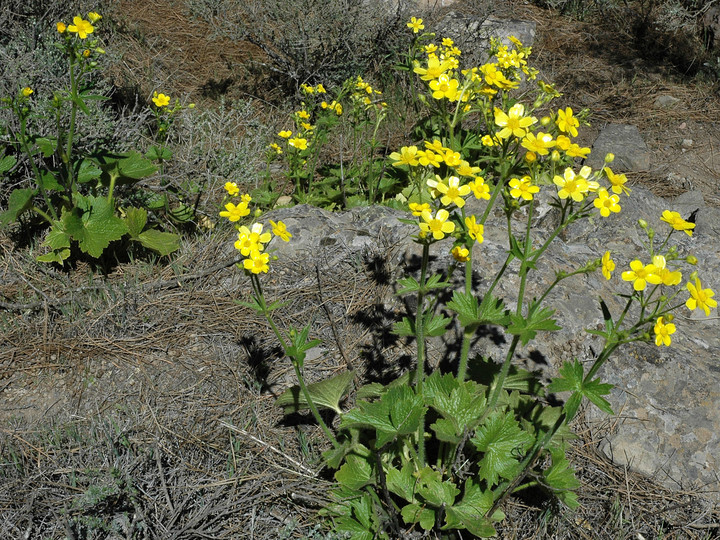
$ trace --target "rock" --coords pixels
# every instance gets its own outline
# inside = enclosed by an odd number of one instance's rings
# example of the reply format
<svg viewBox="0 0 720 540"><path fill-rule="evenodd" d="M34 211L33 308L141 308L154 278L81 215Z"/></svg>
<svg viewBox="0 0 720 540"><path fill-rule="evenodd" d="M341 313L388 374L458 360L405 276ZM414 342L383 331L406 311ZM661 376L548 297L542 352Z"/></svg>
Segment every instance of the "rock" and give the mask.
<svg viewBox="0 0 720 540"><path fill-rule="evenodd" d="M681 100L670 95L660 95L655 99L654 104L654 108L671 108L677 105Z"/></svg>
<svg viewBox="0 0 720 540"><path fill-rule="evenodd" d="M499 39L506 45L512 45L509 39L510 35L516 37L525 46L532 46L535 40L536 32L536 23L531 21L511 20L499 19L491 16L484 19L459 13L454 11L449 11L437 25L437 37L450 37L463 52L463 58L470 57L462 61L466 65L478 65L487 61L491 37Z"/></svg>
<svg viewBox="0 0 720 540"><path fill-rule="evenodd" d="M720 335L717 318L697 320L683 307L675 321L677 328L670 347L658 347L651 343L637 343L620 348L598 373L603 380L616 385L608 399L618 416L612 420L613 428L601 445L601 450L616 463L651 476L670 488L702 489L709 498L720 499L720 389ZM677 232L672 239L682 255L693 254L699 258L697 267L704 287L720 288L720 210L705 206L698 194L686 194L670 203L637 186L628 199L623 198L621 214L609 218L579 221L569 227L564 240L556 239L543 257L529 285L528 295L535 295L554 279L556 270L573 270L610 250L618 268L609 282L600 273L563 280L548 297L547 305L554 308L561 331L541 334L526 347L517 351L515 362L551 377L562 363L576 358L587 363L602 346L601 339L584 331L602 327L603 319L598 300L602 297L615 317L622 311L625 300L617 294L628 294L630 285L619 277L633 259L648 260L644 234L637 227L637 219L644 218L663 240L669 227L659 219L664 209L677 209L685 217L696 208L696 230L692 237ZM335 214L307 206L275 210L264 217L283 220L294 235L292 242L271 244L279 257L319 264L323 272L332 272L369 254L384 254L394 277L416 270L419 247L410 238L417 230L415 225L400 223L397 218L410 218L409 214L383 207L363 207ZM474 278L479 293L489 285L505 259L508 247L503 215L498 211L487 220L484 243L473 248L477 263ZM510 341L490 327L479 331L471 353L501 361ZM454 360L454 352L447 347L456 336L432 339L428 347L429 362L434 365ZM495 291L511 309L519 287L516 270L502 280ZM557 216L552 208L536 221L533 231L539 242L552 231ZM433 244L433 270L448 268L450 241ZM607 423L608 417L590 404L586 410L586 421L595 428ZM382 305L401 305L389 289ZM482 208L479 202L468 203L467 212ZM677 301L681 304L688 296L682 290ZM460 286L460 275L452 282Z"/></svg>
<svg viewBox="0 0 720 540"><path fill-rule="evenodd" d="M636 172L650 170L650 152L637 127L633 125L615 124L610 124L603 129L593 144L591 154L585 163L594 169L602 166L604 158L607 153L615 153L615 160L610 166L614 172Z"/></svg>

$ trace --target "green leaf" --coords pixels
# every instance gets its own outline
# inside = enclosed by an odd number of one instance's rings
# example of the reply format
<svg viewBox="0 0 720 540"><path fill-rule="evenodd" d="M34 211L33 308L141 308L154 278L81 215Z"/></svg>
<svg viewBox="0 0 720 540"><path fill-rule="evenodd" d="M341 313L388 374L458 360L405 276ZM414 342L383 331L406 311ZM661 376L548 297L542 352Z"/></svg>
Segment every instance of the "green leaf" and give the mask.
<svg viewBox="0 0 720 540"><path fill-rule="evenodd" d="M555 310L548 308L543 308L536 311L532 311L527 318L516 314L510 314L510 318L512 322L508 328L508 330L511 334L519 336L523 346L527 344L530 340L535 338L537 331L555 331L561 329L551 317L554 314Z"/></svg>
<svg viewBox="0 0 720 540"><path fill-rule="evenodd" d="M431 337L435 337L443 335L448 324L452 322L452 319L439 315L435 315L427 321L427 315L425 322L425 335Z"/></svg>
<svg viewBox="0 0 720 540"><path fill-rule="evenodd" d="M32 200L35 194L35 190L30 188L23 189L14 189L10 194L8 201L8 208L4 212L0 213L0 229L17 220L18 217L32 206Z"/></svg>
<svg viewBox="0 0 720 540"><path fill-rule="evenodd" d="M8 155L3 157L0 161L0 174L3 174L8 171L12 169L13 166L17 163L17 159L12 155Z"/></svg>
<svg viewBox="0 0 720 540"><path fill-rule="evenodd" d="M451 529L466 529L472 534L482 538L494 537L497 533L492 524L492 520L501 521L505 518L504 514L498 510L489 519L484 517L494 504L493 495L490 490L483 491L478 482L471 478L465 481L463 498L457 503L446 508L444 530Z"/></svg>
<svg viewBox="0 0 720 540"><path fill-rule="evenodd" d="M77 163L76 178L79 183L86 183L101 177L102 171L96 162L91 159L86 158Z"/></svg>
<svg viewBox="0 0 720 540"><path fill-rule="evenodd" d="M411 525L417 523L426 531L431 529L435 526L436 513L434 509L423 506L417 503L412 503L403 507L401 511L401 516L407 525Z"/></svg>
<svg viewBox="0 0 720 540"><path fill-rule="evenodd" d="M169 148L165 147L161 148L153 144L148 150L145 155L146 158L153 161L161 160L166 161L171 160L173 155Z"/></svg>
<svg viewBox="0 0 720 540"><path fill-rule="evenodd" d="M43 137L38 137L32 141L38 148L42 153L45 158L51 157L54 154L57 147L57 140Z"/></svg>
<svg viewBox="0 0 720 540"><path fill-rule="evenodd" d="M480 463L479 476L491 485L497 484L499 477L510 479L514 478L520 461L524 456L525 451L533 444L534 438L529 434L521 429L512 411L505 413L497 411L490 415L478 429L475 435L471 440L475 447L484 454Z"/></svg>
<svg viewBox="0 0 720 540"><path fill-rule="evenodd" d="M97 158L100 163L100 167L103 172L101 179L104 185L109 186L113 177L118 185L127 184L131 184L141 179L149 176L153 174L157 171L157 167L149 160L136 151L117 154L103 154Z"/></svg>
<svg viewBox="0 0 720 540"><path fill-rule="evenodd" d="M407 317L403 317L402 321L394 323L392 332L396 335L405 337L414 336L416 335L415 330L415 321Z"/></svg>
<svg viewBox="0 0 720 540"><path fill-rule="evenodd" d="M69 211L64 211L61 220L64 225L65 230L74 240L78 241L80 249L95 258L100 257L111 241L118 240L127 233L128 229L123 220L114 215L114 208L105 198L89 196L77 202L88 203L88 209L83 212L78 206Z"/></svg>
<svg viewBox="0 0 720 540"><path fill-rule="evenodd" d="M339 413L343 413L339 405L340 401L346 397L351 387L354 378L355 372L351 371L346 371L328 379L307 385L307 389L313 401L318 408L324 408L333 410ZM299 386L295 385L284 392L275 400L275 405L284 408L284 413L288 414L309 408L309 404Z"/></svg>
<svg viewBox="0 0 720 540"><path fill-rule="evenodd" d="M454 483L450 480L443 480L441 473L427 466L414 473L418 480L416 490L419 497L421 497L423 502L437 508L445 507L453 504L460 491Z"/></svg>
<svg viewBox="0 0 720 540"><path fill-rule="evenodd" d="M574 471L567 460L563 451L555 451L551 452L552 464L549 468L543 471L543 476L546 484L559 499L572 509L578 508L579 504L577 498L577 494L572 491L580 486L580 483L576 477Z"/></svg>
<svg viewBox="0 0 720 540"><path fill-rule="evenodd" d="M584 376L584 370L582 364L575 358L574 363L564 362L563 367L559 369L559 373L560 377L554 378L548 386L548 392L554 392L571 391L573 393L566 403L564 409L569 420L574 417L581 403L583 396L587 398L605 413L612 415L614 414L609 402L601 396L611 393L610 392L614 385L607 383L601 383L599 378L589 381L585 381Z"/></svg>
<svg viewBox="0 0 720 540"><path fill-rule="evenodd" d="M168 216L174 221L180 223L186 223L193 220L195 216L195 212L194 208L183 203L179 203L177 206L168 210Z"/></svg>
<svg viewBox="0 0 720 540"><path fill-rule="evenodd" d="M125 217L123 218L128 230L129 235L133 239L137 239L137 238L143 230L147 222L147 212L144 208L131 207L124 209Z"/></svg>
<svg viewBox="0 0 720 540"><path fill-rule="evenodd" d="M74 95L76 96L71 96L71 101L76 104L79 109L85 114L89 116L91 114L84 101L81 95Z"/></svg>
<svg viewBox="0 0 720 540"><path fill-rule="evenodd" d="M410 386L399 386L391 388L383 395L379 401L371 403L362 401L358 403L356 408L342 415L341 427L370 427L376 430L377 444L377 449L399 436L413 434L417 431L421 420L426 410L422 403L422 398L416 394Z"/></svg>
<svg viewBox="0 0 720 540"><path fill-rule="evenodd" d="M477 299L474 295L458 291L454 291L452 300L446 305L458 314L461 325L469 330L471 330L482 324L494 324L503 326L507 326L510 321L506 308L501 299L495 297L490 294L485 295L479 305Z"/></svg>
<svg viewBox="0 0 720 540"><path fill-rule="evenodd" d="M413 473L414 469L413 465L408 460L400 470L388 465L386 472L386 481L388 490L409 502L416 502L415 493L415 489L417 481Z"/></svg>
<svg viewBox="0 0 720 540"><path fill-rule="evenodd" d="M51 262L61 263L71 255L70 246L71 238L66 232L62 221L54 221L44 243L52 249L52 251L36 258L40 262L52 263Z"/></svg>
<svg viewBox="0 0 720 540"><path fill-rule="evenodd" d="M48 191L52 191L63 192L64 190L63 186L59 183L54 173L50 171L46 170L40 172L41 177L40 182L44 190Z"/></svg>
<svg viewBox="0 0 720 540"><path fill-rule="evenodd" d="M146 248L154 251L161 256L166 256L180 248L180 236L175 233L160 231L156 229L148 229L138 235L137 240Z"/></svg>
<svg viewBox="0 0 720 540"><path fill-rule="evenodd" d="M335 474L334 477L340 484L350 489L357 490L369 484L373 483L372 478L372 466L367 458L353 454L348 454L345 459L345 463L341 467Z"/></svg>
<svg viewBox="0 0 720 540"><path fill-rule="evenodd" d="M420 289L420 286L416 279L411 277L397 279L397 282L400 287L395 294L399 296L400 295L416 292Z"/></svg>
<svg viewBox="0 0 720 540"><path fill-rule="evenodd" d="M308 339L311 323L308 323L299 333L294 327L290 327L289 332L291 343L285 350L286 355L290 357L293 361L298 363L302 367L306 355L305 352L315 346L321 343L321 341L317 339L310 340Z"/></svg>

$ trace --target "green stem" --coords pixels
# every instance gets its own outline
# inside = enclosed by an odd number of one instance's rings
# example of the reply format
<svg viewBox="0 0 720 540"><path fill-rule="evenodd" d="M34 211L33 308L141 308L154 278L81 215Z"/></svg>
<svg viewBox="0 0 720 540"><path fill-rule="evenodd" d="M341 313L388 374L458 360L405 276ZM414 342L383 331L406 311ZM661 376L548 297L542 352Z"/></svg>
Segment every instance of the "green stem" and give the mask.
<svg viewBox="0 0 720 540"><path fill-rule="evenodd" d="M417 395L422 395L422 389L424 377L425 359L425 342L424 327L426 314L424 307L426 278L429 259L429 243L424 243L423 249L420 280L417 298L417 302L415 328L417 344L417 365L414 379L414 383ZM423 417L420 422L417 433L418 457L420 465L424 466L426 461L424 436L425 432L425 416L423 413Z"/></svg>
<svg viewBox="0 0 720 540"><path fill-rule="evenodd" d="M47 213L41 211L37 207L33 206L33 210L45 219L48 223L52 224L53 220L57 220L58 216L56 211L50 200L48 195L44 188L41 175L34 158L29 147L26 134L26 118L22 111L16 111L20 121L20 143L24 152L28 157L32 169L36 179L36 184L40 192L53 219L50 218Z"/></svg>
<svg viewBox="0 0 720 540"><path fill-rule="evenodd" d="M475 329L468 330L464 330L463 337L460 360L458 368L457 378L461 381L464 382L466 378L468 359L472 337L475 333ZM465 265L465 294L469 296L472 292L472 251L469 258Z"/></svg>
<svg viewBox="0 0 720 540"><path fill-rule="evenodd" d="M74 50L70 50L70 62L69 71L71 87L70 93L71 99L71 114L67 138L65 153L63 157L66 167L68 196L72 201L72 195L75 189L74 184L74 173L72 159L72 154L74 134L76 125L77 109L78 107L76 102L78 98L77 89L77 80L75 74L75 67Z"/></svg>
<svg viewBox="0 0 720 540"><path fill-rule="evenodd" d="M274 322L267 307L261 284L257 275L253 274L251 277L251 282L255 296L263 314L284 350L286 355L290 357L300 388L313 415L328 439L332 444L335 449L340 445L322 418L306 386L299 362L287 353L289 347Z"/></svg>

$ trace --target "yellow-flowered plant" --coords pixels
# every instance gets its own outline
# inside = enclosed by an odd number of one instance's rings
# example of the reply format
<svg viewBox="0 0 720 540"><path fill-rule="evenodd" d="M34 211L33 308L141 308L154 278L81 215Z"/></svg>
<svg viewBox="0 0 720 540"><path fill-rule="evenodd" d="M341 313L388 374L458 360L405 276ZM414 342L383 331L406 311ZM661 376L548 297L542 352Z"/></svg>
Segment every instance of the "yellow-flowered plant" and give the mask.
<svg viewBox="0 0 720 540"><path fill-rule="evenodd" d="M425 119L417 124L414 138L388 154L388 163L408 182L395 201L409 210L422 253L418 275L399 280L399 294L414 294L414 312L395 325L395 334L414 339L417 359L412 371L388 386L365 388L351 411L332 406L340 414L339 435L324 458L336 470L336 501L328 510L338 531L378 538L395 538L410 529L464 531L483 538L495 535L493 523L502 520L501 501L532 476L542 488L573 508L578 503L572 490L579 485L565 456L567 428L585 398L608 414L613 412L604 397L612 388L595 377L599 369L620 346L640 339L668 347L677 331L672 312L683 306L708 313L717 303L694 274L683 289L681 265L698 262L691 256L682 257L668 242L670 235L658 246L653 230L643 223L648 235L648 256L627 262L617 286L627 303L623 311L614 315L603 300L599 301L606 328L587 331L604 339L604 345L585 366L577 359L565 363L544 391L531 375L511 365L516 352L543 332L559 330L553 309L545 305L550 293L562 281L598 271L610 281L617 266L608 250L575 269L557 271L549 283L534 275L549 245L573 223L583 219L607 220L621 211L628 202L627 178L610 170L611 154L597 171L577 163L591 152L575 140L588 113L551 105L561 95L548 82L538 81L535 98L519 99L515 94L521 82L531 83L538 75L529 63L531 50L516 39L492 42L493 59L480 66L461 67L462 53L452 40L423 33L416 18L408 23L413 38L407 71L417 76L415 91ZM496 206L507 216L507 257L494 276L482 276L490 286L476 293L472 266L481 259L487 218ZM452 314L462 328L463 336L453 373L427 372L426 338L446 334ZM469 357L470 345L479 328L493 327L508 336L507 353L501 365ZM430 246L445 242L449 253L447 274L430 273ZM544 232L533 227L539 198L552 202L554 227ZM678 215L667 211L661 218L674 230L692 234L692 226ZM569 392L565 406L551 406L539 397L545 392ZM453 270L465 266L463 290L447 291ZM496 286L512 272L514 297L500 297ZM678 304L677 295L690 294ZM442 305L444 294L453 297Z"/></svg>
<svg viewBox="0 0 720 540"><path fill-rule="evenodd" d="M75 15L71 23L57 22L53 25L58 43L66 61L68 80L67 88L59 90L24 87L15 96L3 98L1 106L10 109L17 119L19 129L9 131L13 147L24 154L32 172L29 179L35 185L18 187L10 193L7 209L0 214L0 227L16 222L33 224L34 220L21 220L22 215L32 213L41 218L50 229L42 245L44 253L38 257L38 261L63 264L75 250L97 259L110 247L123 245L125 251L129 243L115 242L123 238L163 256L170 254L179 247L179 236L174 233L161 231L153 227L153 217L148 211L157 208L147 202L140 208L134 206L134 200L150 198L133 196L119 202L116 191L117 185L130 186L155 173L157 168L148 156L136 151L112 152L98 139L88 141L85 149L78 150L77 143L80 138L81 116L91 117L108 97L94 94L90 75L100 69L104 53L100 33L102 15L92 11L85 16ZM39 110L52 110L56 132L41 131Z"/></svg>

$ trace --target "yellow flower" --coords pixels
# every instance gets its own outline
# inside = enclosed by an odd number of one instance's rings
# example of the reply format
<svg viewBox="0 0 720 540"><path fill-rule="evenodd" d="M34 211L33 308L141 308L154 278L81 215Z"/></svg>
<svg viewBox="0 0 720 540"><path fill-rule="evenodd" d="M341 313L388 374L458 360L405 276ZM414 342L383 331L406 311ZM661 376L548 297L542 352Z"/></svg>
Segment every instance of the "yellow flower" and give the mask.
<svg viewBox="0 0 720 540"><path fill-rule="evenodd" d="M709 316L711 309L717 307L717 301L713 299L714 293L711 289L702 289L702 287L700 279L696 277L694 284L688 282L686 286L691 296L686 302L686 307L691 310L699 308L703 310L706 316Z"/></svg>
<svg viewBox="0 0 720 540"><path fill-rule="evenodd" d="M484 135L481 139L481 142L484 146L489 147L497 146L499 143L499 141L491 136L492 135L486 134L488 135Z"/></svg>
<svg viewBox="0 0 720 540"><path fill-rule="evenodd" d="M458 92L459 81L454 78L450 78L448 75L444 74L437 79L429 82L429 87L433 90L432 97L438 100L446 98L450 101L456 101Z"/></svg>
<svg viewBox="0 0 720 540"><path fill-rule="evenodd" d="M561 189L557 192L560 199L566 199L570 196L574 201L578 202L582 201L585 196L588 192L590 187L585 177L581 175L575 175L574 171L570 168L566 168L563 177L556 175L552 181Z"/></svg>
<svg viewBox="0 0 720 540"><path fill-rule="evenodd" d="M437 47L436 45L431 43L431 44L426 45L424 48L424 50L426 54L430 54L436 52L438 48Z"/></svg>
<svg viewBox="0 0 720 540"><path fill-rule="evenodd" d="M518 82L513 82L506 78L502 71L498 70L496 64L485 64L480 67L480 70L484 75L486 83L490 86L495 86L500 89L509 89L513 88L519 84Z"/></svg>
<svg viewBox="0 0 720 540"><path fill-rule="evenodd" d="M417 146L411 146L400 147L400 152L394 152L390 154L389 158L394 161L392 166L400 166L404 165L413 166L418 166L418 151Z"/></svg>
<svg viewBox="0 0 720 540"><path fill-rule="evenodd" d="M450 38L446 38L448 37L442 39L442 45L446 47L451 47L454 45L454 41Z"/></svg>
<svg viewBox="0 0 720 540"><path fill-rule="evenodd" d="M98 20L103 19L101 15L95 12L89 12L88 15L88 20L93 24L95 24Z"/></svg>
<svg viewBox="0 0 720 540"><path fill-rule="evenodd" d="M559 129L563 132L575 137L578 135L577 127L579 127L579 121L573 115L572 108L568 107L564 110L558 110L558 116L556 123Z"/></svg>
<svg viewBox="0 0 720 540"><path fill-rule="evenodd" d="M550 134L539 132L536 134L528 132L523 139L521 144L523 147L536 154L542 155L546 155L549 153L549 149L555 146L555 142Z"/></svg>
<svg viewBox="0 0 720 540"><path fill-rule="evenodd" d="M270 148L273 150L279 155L283 153L281 147L276 143L272 143L269 145L269 149Z"/></svg>
<svg viewBox="0 0 720 540"><path fill-rule="evenodd" d="M616 174L608 167L604 167L604 171L611 185L611 192L618 194L624 193L625 195L629 195L630 191L625 185L628 180L625 174Z"/></svg>
<svg viewBox="0 0 720 540"><path fill-rule="evenodd" d="M655 266L652 264L644 265L640 260L635 260L630 263L631 270L623 272L621 276L624 281L633 281L633 288L637 291L643 291L646 287L648 282L656 285L661 283L661 278L655 274Z"/></svg>
<svg viewBox="0 0 720 540"><path fill-rule="evenodd" d="M325 93L327 92L322 84L318 84L315 88L315 91L320 94Z"/></svg>
<svg viewBox="0 0 720 540"><path fill-rule="evenodd" d="M671 343L670 335L674 333L676 329L675 325L671 323L665 324L663 317L659 317L656 322L654 329L655 335L656 333L655 344L658 346L664 345L669 347Z"/></svg>
<svg viewBox="0 0 720 540"><path fill-rule="evenodd" d="M459 164L455 166L455 170L458 175L463 176L472 176L480 172L481 172L481 168L477 166L471 166L466 160L461 160Z"/></svg>
<svg viewBox="0 0 720 540"><path fill-rule="evenodd" d="M597 197L594 201L594 206L599 209L602 217L608 217L612 211L612 213L616 213L620 212L621 208L619 204L619 196L614 194L610 196L605 188L600 188Z"/></svg>
<svg viewBox="0 0 720 540"><path fill-rule="evenodd" d="M536 117L524 117L524 104L518 103L511 107L507 114L497 107L494 110L495 124L503 129L497 133L497 137L504 139L509 138L512 134L516 137L521 138L526 135L528 127L537 122Z"/></svg>
<svg viewBox="0 0 720 540"><path fill-rule="evenodd" d="M602 263L602 273L606 280L610 280L612 273L615 269L615 262L611 259L611 255L610 251L606 251L603 256L601 261Z"/></svg>
<svg viewBox="0 0 720 540"><path fill-rule="evenodd" d="M672 271L666 267L666 260L664 256L660 255L655 255L652 260L653 264L655 267L654 274L659 277L662 283L667 286L673 286L679 284L682 279L682 273L679 271Z"/></svg>
<svg viewBox="0 0 720 540"><path fill-rule="evenodd" d="M63 32L64 34L67 29L67 26L62 22L57 22L56 24L56 28L58 32L62 34Z"/></svg>
<svg viewBox="0 0 720 540"><path fill-rule="evenodd" d="M306 120L310 118L310 116L308 112L304 110L302 110L296 112L297 117L302 119L306 119Z"/></svg>
<svg viewBox="0 0 720 540"><path fill-rule="evenodd" d="M270 220L271 227L274 235L280 238L286 242L288 242L292 236L292 235L287 229L285 224L281 221L275 222Z"/></svg>
<svg viewBox="0 0 720 540"><path fill-rule="evenodd" d="M411 17L411 21L407 23L407 27L413 30L413 33L417 34L419 31L424 29L423 21L421 18Z"/></svg>
<svg viewBox="0 0 720 540"><path fill-rule="evenodd" d="M289 140L288 143L291 146L296 148L300 150L305 150L307 147L307 140L304 138L296 137L294 138Z"/></svg>
<svg viewBox="0 0 720 540"><path fill-rule="evenodd" d="M490 192L490 188L485 182L484 177L477 177L466 185L468 185L474 194L475 198L480 199L489 200L491 197Z"/></svg>
<svg viewBox="0 0 720 540"><path fill-rule="evenodd" d="M467 262L469 258L470 254L469 250L463 246L456 246L450 251L454 259L459 262Z"/></svg>
<svg viewBox="0 0 720 540"><path fill-rule="evenodd" d="M235 182L226 182L224 186L224 188L230 196L234 196L238 195L240 190Z"/></svg>
<svg viewBox="0 0 720 540"><path fill-rule="evenodd" d="M425 210L429 211L431 206L427 203L409 203L409 208L413 216L420 217Z"/></svg>
<svg viewBox="0 0 720 540"><path fill-rule="evenodd" d="M431 150L427 150L418 152L418 156L419 164L423 166L431 165L436 168L439 168L443 158L441 154L437 154Z"/></svg>
<svg viewBox="0 0 720 540"><path fill-rule="evenodd" d="M444 149L443 155L443 159L445 163L448 167L457 168L462 164L461 154L450 149Z"/></svg>
<svg viewBox="0 0 720 540"><path fill-rule="evenodd" d="M438 191L442 196L440 200L441 204L445 206L449 206L454 203L458 208L462 208L465 204L463 197L467 196L472 189L467 185L460 186L460 181L458 177L454 176L450 176L447 180L447 184L443 183L437 176L438 180L428 180L427 184Z"/></svg>
<svg viewBox="0 0 720 540"><path fill-rule="evenodd" d="M220 212L219 215L222 217L226 217L229 221L234 222L239 221L243 217L249 215L250 211L246 202L242 202L237 206L232 203L228 203L224 206L226 210Z"/></svg>
<svg viewBox="0 0 720 540"><path fill-rule="evenodd" d="M249 253L249 257L243 261L244 268L254 274L265 273L269 272L269 253L263 253L257 250L253 250Z"/></svg>
<svg viewBox="0 0 720 540"><path fill-rule="evenodd" d="M682 218L678 212L673 211L665 210L662 215L661 220L669 224L676 230L680 231L684 231L688 236L692 236L692 231L695 227L695 223L688 222Z"/></svg>
<svg viewBox="0 0 720 540"><path fill-rule="evenodd" d="M288 139L292 134L292 132L288 130L283 130L278 133L278 136L282 138Z"/></svg>
<svg viewBox="0 0 720 540"><path fill-rule="evenodd" d="M572 143L566 151L566 154L571 157L578 157L584 159L590 154L591 150L589 147L580 147L577 143Z"/></svg>
<svg viewBox="0 0 720 540"><path fill-rule="evenodd" d="M33 91L30 87L26 87L22 89L21 94L25 97L29 97L33 92Z"/></svg>
<svg viewBox="0 0 720 540"><path fill-rule="evenodd" d="M157 107L161 108L169 105L170 101L170 97L162 93L158 94L155 90L152 100Z"/></svg>
<svg viewBox="0 0 720 540"><path fill-rule="evenodd" d="M423 221L419 223L420 230L427 235L428 233L432 233L434 239L439 240L443 239L445 235L454 232L455 228L455 223L447 221L449 217L448 211L444 209L439 209L434 217L429 209L422 212L421 217Z"/></svg>
<svg viewBox="0 0 720 540"><path fill-rule="evenodd" d="M94 33L94 28L90 22L85 20L78 16L73 18L73 24L67 27L67 30L72 33L77 33L80 39L86 39L88 34Z"/></svg>
<svg viewBox="0 0 720 540"><path fill-rule="evenodd" d="M521 179L512 178L509 183L510 189L510 195L515 198L521 198L528 201L533 199L533 194L538 193L540 189L538 186L532 184L529 176L526 176Z"/></svg>
<svg viewBox="0 0 720 540"><path fill-rule="evenodd" d="M480 245L484 240L483 233L484 235L484 225L476 223L476 217L472 215L465 218L465 224L468 230L468 235L474 240L476 240Z"/></svg>
<svg viewBox="0 0 720 540"><path fill-rule="evenodd" d="M428 57L428 64L427 68L422 68L417 65L413 70L415 73L420 75L422 80L429 81L436 79L451 67L450 63L447 60L441 63L437 56L433 55Z"/></svg>

